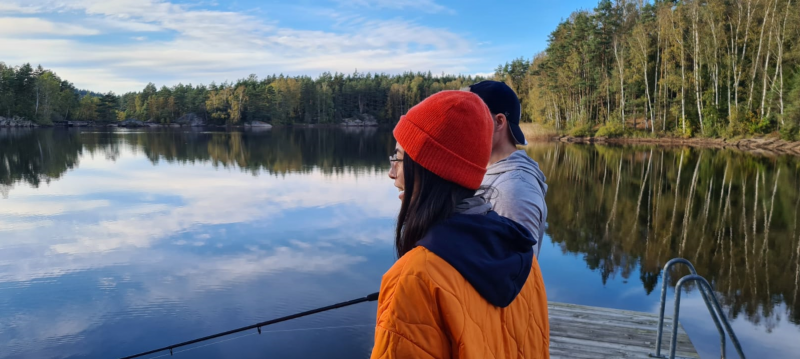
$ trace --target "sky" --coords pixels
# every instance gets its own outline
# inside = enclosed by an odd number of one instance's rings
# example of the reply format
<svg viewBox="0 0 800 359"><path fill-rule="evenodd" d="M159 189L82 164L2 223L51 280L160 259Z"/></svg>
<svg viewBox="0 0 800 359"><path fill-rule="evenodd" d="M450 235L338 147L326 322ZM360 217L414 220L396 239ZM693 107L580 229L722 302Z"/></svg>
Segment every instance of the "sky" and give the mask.
<svg viewBox="0 0 800 359"><path fill-rule="evenodd" d="M435 74L490 74L499 65L519 57L529 58L546 48L549 33L575 10L594 8L596 0L551 1L537 0L497 1L451 0L296 0L290 1L252 0L0 0L0 61L13 66L29 63L50 69L79 88L100 92L114 91L118 94L141 90L149 81L161 86L232 81L254 74L261 77L274 74L318 76L322 72L380 72L393 74L408 71L430 71Z"/></svg>

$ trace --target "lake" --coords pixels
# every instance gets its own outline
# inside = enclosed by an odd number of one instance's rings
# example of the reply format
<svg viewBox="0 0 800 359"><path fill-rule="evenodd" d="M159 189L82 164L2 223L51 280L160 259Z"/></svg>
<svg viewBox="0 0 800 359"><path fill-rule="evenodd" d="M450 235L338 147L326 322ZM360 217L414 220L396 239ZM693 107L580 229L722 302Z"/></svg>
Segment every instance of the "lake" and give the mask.
<svg viewBox="0 0 800 359"><path fill-rule="evenodd" d="M394 143L388 128L276 128L255 133L175 129L144 130L48 129L0 131L0 358L114 358L373 293L379 288L381 276L394 263L393 227L400 202L387 172ZM762 157L729 150L535 143L525 149L547 175L549 219L540 261L549 300L657 313L664 262L676 256L687 258L711 281L748 357L794 358L800 350L800 234L798 227L800 160L793 157ZM374 301L263 328L261 336L255 330L174 352L177 358L367 358L371 350L376 308ZM680 321L703 357L719 357L718 335L695 286L682 299ZM681 269L669 274L668 314L672 311L673 286L686 271Z"/></svg>

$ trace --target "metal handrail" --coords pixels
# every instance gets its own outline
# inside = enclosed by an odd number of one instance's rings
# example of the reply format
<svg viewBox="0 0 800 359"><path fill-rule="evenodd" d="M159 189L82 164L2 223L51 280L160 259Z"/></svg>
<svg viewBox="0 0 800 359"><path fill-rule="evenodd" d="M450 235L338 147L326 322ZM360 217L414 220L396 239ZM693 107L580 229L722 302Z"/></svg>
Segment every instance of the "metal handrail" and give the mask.
<svg viewBox="0 0 800 359"><path fill-rule="evenodd" d="M656 349L655 354L650 356L661 358L666 358L661 353L662 340L667 290L668 275L669 271L673 265L680 264L686 265L692 274L697 275L697 271L691 262L683 258L674 258L666 263L663 269L661 297L660 298L660 304L659 321L657 331ZM726 349L724 333L720 323L710 304L704 287L700 291L705 303L720 334L721 358L726 358Z"/></svg>
<svg viewBox="0 0 800 359"><path fill-rule="evenodd" d="M676 285L674 311L672 334L669 359L674 359L676 350L679 309L681 293L681 289L683 285L689 282L694 281L698 283L700 287L704 287L711 294L712 304L718 316L724 325L726 331L740 358L746 359L738 340L732 328L726 318L709 282L701 276L693 274L681 278ZM720 332L721 336L724 336L724 333ZM723 359L725 358L723 350ZM707 305L710 302L706 301Z"/></svg>
<svg viewBox="0 0 800 359"><path fill-rule="evenodd" d="M702 277L698 275L696 269L688 260L681 258L674 258L666 263L663 270L662 287L660 299L660 304L659 319L657 331L656 349L654 354L650 354L651 357L662 358L666 359L666 356L661 355L661 349L666 301L668 274L671 267L676 264L682 264L686 265L692 274L681 278L676 286L676 298L674 315L673 320L673 335L671 339L671 351L669 359L674 359L675 355L675 348L677 341L677 336L680 290L683 283L690 281L697 281L705 284L699 286L702 297L720 335L721 358L726 359L725 331L720 321L724 324L733 343L740 357L745 358L738 340L729 325L713 291L709 283ZM711 305L715 304L716 308ZM713 303L709 298L713 299Z"/></svg>

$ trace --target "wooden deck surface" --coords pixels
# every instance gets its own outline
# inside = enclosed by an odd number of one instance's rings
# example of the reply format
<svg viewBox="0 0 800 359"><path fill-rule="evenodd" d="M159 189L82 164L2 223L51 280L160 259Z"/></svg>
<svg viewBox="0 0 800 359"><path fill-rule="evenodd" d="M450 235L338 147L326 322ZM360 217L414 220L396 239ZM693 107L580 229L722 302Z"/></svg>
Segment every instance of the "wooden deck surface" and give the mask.
<svg viewBox="0 0 800 359"><path fill-rule="evenodd" d="M654 352L658 320L658 315L640 312L548 302L550 325L550 350L551 358L584 358L588 359L607 358L650 358L649 354ZM679 326L676 357L687 358L700 358L685 331ZM672 329L672 317L666 317L662 345L662 355L668 356Z"/></svg>

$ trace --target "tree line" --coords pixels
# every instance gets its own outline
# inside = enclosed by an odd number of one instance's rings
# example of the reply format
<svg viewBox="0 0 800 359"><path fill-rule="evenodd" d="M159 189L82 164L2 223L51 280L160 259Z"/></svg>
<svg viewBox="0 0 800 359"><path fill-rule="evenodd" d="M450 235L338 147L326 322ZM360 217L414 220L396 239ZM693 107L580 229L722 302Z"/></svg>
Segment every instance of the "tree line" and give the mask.
<svg viewBox="0 0 800 359"><path fill-rule="evenodd" d="M322 124L337 123L346 118L370 116L379 122L390 123L395 121L411 107L426 97L441 90L461 88L481 79L469 76L433 75L429 73L407 73L396 75L362 73L356 72L352 74L324 73L315 79L307 76L292 77L280 75L273 75L260 79L255 75L233 82L196 86L180 84L171 88L165 87L158 89L152 84L148 84L142 92L124 94L120 98L120 109L126 116L163 122L170 122L188 113L195 113L216 124L236 124L244 122L261 121L276 124Z"/></svg>
<svg viewBox="0 0 800 359"><path fill-rule="evenodd" d="M598 132L615 135L635 129L653 134L669 132L683 136L696 135L709 136L755 134L775 131L796 132L800 116L800 6L796 0L715 0L657 1L601 0L595 9L576 11L550 34L548 48L529 60L521 58L498 67L495 76L511 84L523 100L525 119L550 125L561 130L572 130L578 133L591 133L602 125Z"/></svg>
<svg viewBox="0 0 800 359"><path fill-rule="evenodd" d="M593 10L579 10L560 23L550 35L547 49L529 59L519 58L496 68L493 78L507 83L521 96L524 122L536 122L578 135L620 135L634 131L650 135L735 136L779 131L787 137L796 137L800 116L800 5L797 0L716 0L656 1L601 0ZM462 88L483 78L410 72L396 75L361 73L324 73L318 77L273 75L261 79L254 75L233 82L155 87L151 82L141 91L117 95L110 93L102 95L76 90L73 85L40 66L35 69L28 65L10 67L0 63L0 114L21 116L45 124L60 120L115 121L130 118L167 124L191 112L205 119L208 123L233 125L257 120L277 124L335 124L346 118L373 118L381 123L394 123L403 113L429 95L442 90Z"/></svg>
<svg viewBox="0 0 800 359"><path fill-rule="evenodd" d="M7 117L18 116L44 124L69 120L114 122L130 118L161 123L170 123L187 114L194 114L205 119L209 124L234 125L246 122L261 121L276 124L325 124L338 123L347 118L373 119L380 123L393 123L410 108L431 94L444 90L460 89L481 80L481 77L409 72L397 75L362 73L344 74L327 72L317 77L273 75L260 79L255 75L233 82L205 85L179 84L175 86L158 88L151 82L140 92L131 92L118 96L112 92L101 94L76 89L71 83L61 79L54 73L41 67L34 69L28 64L13 68L0 63L0 115Z"/></svg>

